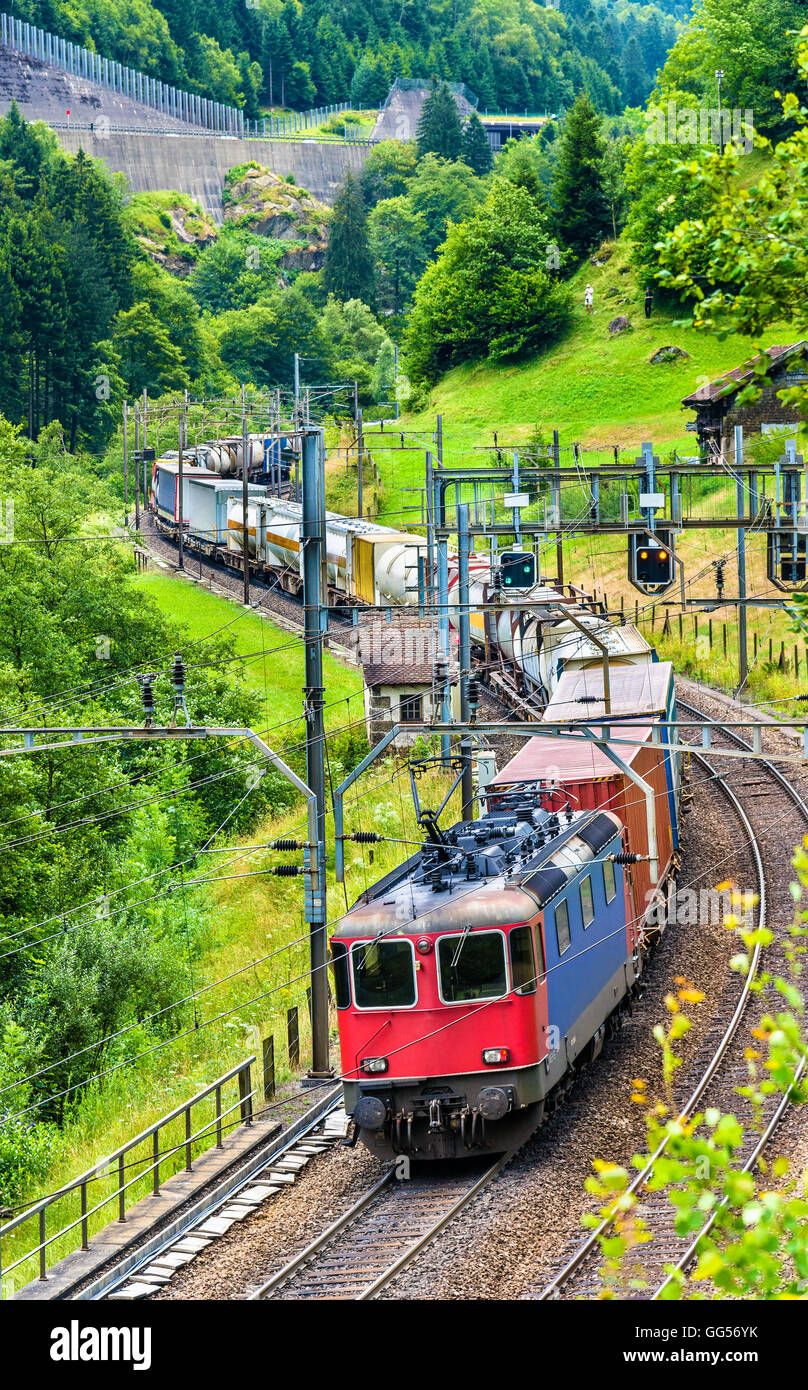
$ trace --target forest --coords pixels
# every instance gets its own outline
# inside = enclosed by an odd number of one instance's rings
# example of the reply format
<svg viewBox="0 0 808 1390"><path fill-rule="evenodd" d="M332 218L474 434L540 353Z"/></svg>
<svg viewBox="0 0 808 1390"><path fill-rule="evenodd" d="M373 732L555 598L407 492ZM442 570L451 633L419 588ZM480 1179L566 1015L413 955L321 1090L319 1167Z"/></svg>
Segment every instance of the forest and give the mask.
<svg viewBox="0 0 808 1390"><path fill-rule="evenodd" d="M297 109L346 101L359 108L381 106L395 77L439 78L464 83L477 95L480 110L555 110L569 105L580 90L586 89L599 109L614 114L627 105L642 104L690 6L675 0L642 5L632 0L563 0L547 7L536 0L455 0L450 8L436 0L258 0L245 4L242 0L10 0L9 12L131 66L224 102L239 104L252 119L275 105Z"/></svg>

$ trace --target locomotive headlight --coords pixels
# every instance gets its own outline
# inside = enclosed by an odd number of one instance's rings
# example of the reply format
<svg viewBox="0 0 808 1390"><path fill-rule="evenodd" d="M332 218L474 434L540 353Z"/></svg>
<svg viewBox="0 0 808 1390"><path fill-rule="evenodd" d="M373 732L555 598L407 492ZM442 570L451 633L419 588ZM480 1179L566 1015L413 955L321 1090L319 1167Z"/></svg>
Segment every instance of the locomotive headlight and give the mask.
<svg viewBox="0 0 808 1390"><path fill-rule="evenodd" d="M482 1058L483 1062L489 1065L494 1065L508 1063L510 1056L510 1052L508 1048L502 1047L484 1049L482 1053Z"/></svg>
<svg viewBox="0 0 808 1390"><path fill-rule="evenodd" d="M432 948L432 942L427 938L422 937L417 940L416 945L418 952L422 954L428 954Z"/></svg>
<svg viewBox="0 0 808 1390"><path fill-rule="evenodd" d="M387 1072L389 1067L389 1062L387 1058L383 1057L377 1058L366 1058L361 1061L361 1069L363 1073L370 1075L378 1074Z"/></svg>

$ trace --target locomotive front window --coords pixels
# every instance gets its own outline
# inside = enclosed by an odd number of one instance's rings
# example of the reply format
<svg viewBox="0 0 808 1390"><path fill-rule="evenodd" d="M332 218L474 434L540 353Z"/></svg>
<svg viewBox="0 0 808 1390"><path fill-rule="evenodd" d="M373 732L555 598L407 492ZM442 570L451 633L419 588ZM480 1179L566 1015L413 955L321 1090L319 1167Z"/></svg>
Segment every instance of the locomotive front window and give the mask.
<svg viewBox="0 0 808 1390"><path fill-rule="evenodd" d="M515 993L526 995L535 992L537 987L537 972L533 952L532 932L529 926L520 926L511 931L509 940L510 952L512 987Z"/></svg>
<svg viewBox="0 0 808 1390"><path fill-rule="evenodd" d="M333 942L331 948L336 1005L338 1009L343 1009L348 1007L350 1003L350 990L348 970L348 950L343 942Z"/></svg>
<svg viewBox="0 0 808 1390"><path fill-rule="evenodd" d="M498 932L466 933L462 935L440 937L438 943L438 961L441 999L445 1003L449 1003L496 998L507 994L507 978L503 935Z"/></svg>
<svg viewBox="0 0 808 1390"><path fill-rule="evenodd" d="M416 991L413 948L409 941L380 940L354 944L352 951L355 1002L358 1008L378 1008L411 1007L416 1003Z"/></svg>

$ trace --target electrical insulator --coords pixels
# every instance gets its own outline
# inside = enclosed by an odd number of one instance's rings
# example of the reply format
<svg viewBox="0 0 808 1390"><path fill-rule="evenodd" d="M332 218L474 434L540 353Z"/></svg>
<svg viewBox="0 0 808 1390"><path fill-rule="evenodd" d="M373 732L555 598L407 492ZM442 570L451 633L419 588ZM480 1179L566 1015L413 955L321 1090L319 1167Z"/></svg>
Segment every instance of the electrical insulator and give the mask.
<svg viewBox="0 0 808 1390"><path fill-rule="evenodd" d="M471 712L475 713L479 707L480 699L480 683L477 677L471 675L468 680L467 687L468 702Z"/></svg>
<svg viewBox="0 0 808 1390"><path fill-rule="evenodd" d="M270 846L273 850L281 852L290 852L302 850L308 847L302 842L297 840L280 838L272 841Z"/></svg>
<svg viewBox="0 0 808 1390"><path fill-rule="evenodd" d="M176 651L171 672L171 679L174 695L174 714L172 723L176 723L177 716L180 711L184 712L186 725L190 725L190 717L187 709L185 697L185 668L181 653Z"/></svg>
<svg viewBox="0 0 808 1390"><path fill-rule="evenodd" d="M141 688L141 696L143 708L145 716L145 723L147 727L152 724L155 707L153 685L156 678L155 673L145 673L136 677Z"/></svg>
<svg viewBox="0 0 808 1390"><path fill-rule="evenodd" d="M177 652L174 656L171 678L175 694L179 698L184 697L185 689L185 669L181 653Z"/></svg>

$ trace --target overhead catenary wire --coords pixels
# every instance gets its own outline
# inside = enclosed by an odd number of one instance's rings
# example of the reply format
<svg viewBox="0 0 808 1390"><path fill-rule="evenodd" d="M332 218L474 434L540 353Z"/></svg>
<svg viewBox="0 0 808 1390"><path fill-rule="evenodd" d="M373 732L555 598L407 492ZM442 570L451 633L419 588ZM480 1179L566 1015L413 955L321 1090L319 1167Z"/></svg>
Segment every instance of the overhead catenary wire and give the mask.
<svg viewBox="0 0 808 1390"><path fill-rule="evenodd" d="M178 1041L203 1028L232 1015L240 1009L248 1007L304 979L310 978L312 971L308 970L300 975L281 983L254 997L199 1023L197 1028L187 1029L175 1034L134 1056L79 1081L52 1096L42 1098L24 1109L4 1118L7 1119L20 1118L29 1113L62 1098L92 1080L98 1080L155 1052ZM622 923L615 931L572 956L566 956L555 966L549 968L544 974L572 963L582 955L602 944L612 937L624 935L627 927L641 923L645 919L643 915ZM723 863L736 852L732 849L695 877L702 878L718 869ZM387 931L379 934L374 940L379 941L394 933L400 932L403 924L395 921ZM410 919L420 921L441 910L442 904L438 904ZM462 898L478 890L479 884L473 883L461 893ZM17 1089L26 1083L26 1079L20 1079L4 1089ZM280 947L278 954L307 938L305 936L297 939L287 947ZM790 812L772 822L770 830L774 830L781 820L785 819ZM68 1057L52 1065L49 1070L58 1065L65 1065L74 1058ZM341 920L341 916L326 923L326 928L334 925ZM132 1024L121 1030L121 1034L128 1031L139 1024ZM719 780L719 774L714 774L704 780ZM655 795L667 797L667 788ZM419 1039L414 1039L405 1046L412 1046ZM90 1048L100 1044L106 1040L99 1040L97 1044L91 1044ZM326 969L329 963L325 963L320 969ZM251 969L253 964L248 964L244 969ZM166 1006L167 1010L173 1006Z"/></svg>

